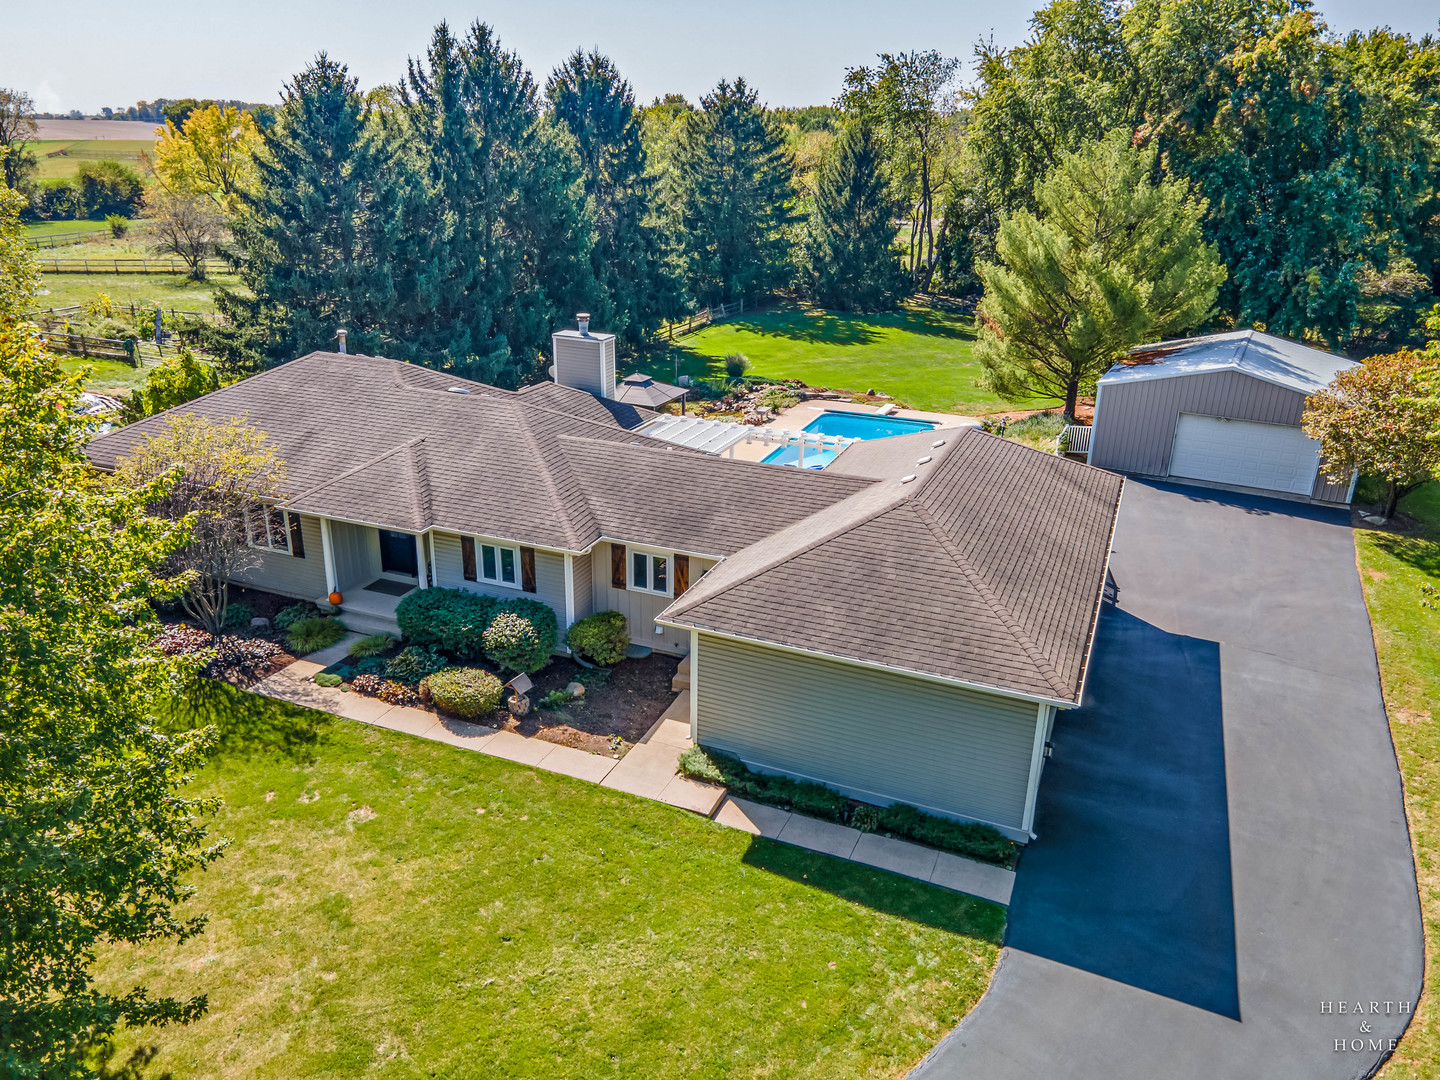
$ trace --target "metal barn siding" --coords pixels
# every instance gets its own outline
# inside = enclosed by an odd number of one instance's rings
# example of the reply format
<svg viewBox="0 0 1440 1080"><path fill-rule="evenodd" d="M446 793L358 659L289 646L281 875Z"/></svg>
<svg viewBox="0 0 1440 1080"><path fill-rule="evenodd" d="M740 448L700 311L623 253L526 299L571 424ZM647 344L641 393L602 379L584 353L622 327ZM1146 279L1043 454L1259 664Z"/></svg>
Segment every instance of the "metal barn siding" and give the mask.
<svg viewBox="0 0 1440 1080"><path fill-rule="evenodd" d="M660 634L655 633L655 617L673 602L674 598L630 589L615 589L611 583L611 544L602 541L591 552L593 611L617 611L626 615L631 641L665 653L684 655L690 651L689 630L665 626ZM714 565L712 561L691 556L690 579L693 584L705 570Z"/></svg>
<svg viewBox="0 0 1440 1080"><path fill-rule="evenodd" d="M694 684L697 742L737 756L754 767L821 782L858 799L883 804L899 801L946 815L993 824L1017 841L1027 839L1022 827L1038 717L1036 704L901 675L719 638L699 633Z"/></svg>
<svg viewBox="0 0 1440 1080"><path fill-rule="evenodd" d="M259 551L259 563L233 576L235 582L294 598L314 600L326 594L325 566L319 519L299 514L305 557L297 558L283 551Z"/></svg>
<svg viewBox="0 0 1440 1080"><path fill-rule="evenodd" d="M1169 475L1170 456L1180 413L1187 413L1300 427L1307 395L1232 370L1107 384L1102 387L1093 431L1089 462L1095 466L1125 473L1161 477ZM1329 484L1322 465L1310 497L1343 503L1350 483Z"/></svg>
<svg viewBox="0 0 1440 1080"><path fill-rule="evenodd" d="M436 531L432 534L437 586L463 589L496 597L503 600L522 598L539 600L555 611L563 635L565 604L565 568L563 555L537 549L535 555L536 593L527 593L520 589L479 581L465 581L460 535ZM477 547L485 540L476 538Z"/></svg>

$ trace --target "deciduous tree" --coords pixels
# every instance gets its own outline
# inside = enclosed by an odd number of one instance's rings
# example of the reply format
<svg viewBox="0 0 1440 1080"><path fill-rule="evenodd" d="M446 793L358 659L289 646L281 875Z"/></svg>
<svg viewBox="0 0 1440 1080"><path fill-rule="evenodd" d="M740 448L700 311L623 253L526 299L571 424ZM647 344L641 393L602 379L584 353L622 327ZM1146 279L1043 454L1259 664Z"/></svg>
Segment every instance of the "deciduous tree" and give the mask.
<svg viewBox="0 0 1440 1080"><path fill-rule="evenodd" d="M154 247L160 252L172 254L183 260L189 269L189 276L196 281L206 277L206 260L215 252L227 233L224 215L219 207L209 195L172 191L156 184L144 192L144 215L153 223Z"/></svg>
<svg viewBox="0 0 1440 1080"><path fill-rule="evenodd" d="M1066 415L1073 416L1078 396L1133 345L1191 329L1209 316L1225 272L1213 247L1205 243L1199 226L1206 207L1182 180L1153 181L1154 153L1134 149L1121 131L1084 152L1064 155L1055 172L1035 190L1039 216L1023 210L1002 218L997 245L999 261L979 266L986 291L978 312L979 336L974 350L991 388L1010 400L1038 396L1063 400Z"/></svg>
<svg viewBox="0 0 1440 1080"><path fill-rule="evenodd" d="M127 422L139 420L190 401L218 389L222 383L213 366L199 360L189 349L181 349L179 353L163 360L161 364L151 370L144 386L131 392L123 402L122 417Z"/></svg>
<svg viewBox="0 0 1440 1080"><path fill-rule="evenodd" d="M36 158L27 145L36 139L38 126L34 116L34 104L30 94L11 88L0 88L0 170L5 186L17 190L25 185L36 166Z"/></svg>
<svg viewBox="0 0 1440 1080"><path fill-rule="evenodd" d="M215 199L230 213L238 209L240 196L253 190L257 177L255 159L263 144L254 119L248 112L212 103L188 112L180 126L168 119L156 142L154 168L158 180L174 194L207 195Z"/></svg>
<svg viewBox="0 0 1440 1080"><path fill-rule="evenodd" d="M109 483L92 472L82 452L91 421L73 414L81 377L65 375L25 324L0 325L0 640L0 1073L19 1078L90 1077L86 1050L120 1027L189 1022L205 1012L206 997L152 996L143 985L96 986L91 975L96 951L108 944L182 942L203 931L205 916L176 910L196 892L184 879L219 856L222 844L208 844L203 819L217 804L185 796L188 774L201 765L214 738L212 729L165 735L154 719L183 690L185 671L147 646L159 627L149 601L166 587L156 574L168 556L185 543L187 522L156 520L145 506L165 497L163 481L134 490Z"/></svg>
<svg viewBox="0 0 1440 1080"><path fill-rule="evenodd" d="M118 482L134 490L152 490L161 479L166 483L147 500L150 513L164 520L189 523L191 541L168 556L169 575L184 585L179 597L187 612L215 634L224 626L228 602L228 583L239 573L258 564L263 547L289 545L283 515L271 505L285 494L286 468L263 433L235 417L219 423L198 415L182 413L171 416L160 434L148 437L118 466Z"/></svg>

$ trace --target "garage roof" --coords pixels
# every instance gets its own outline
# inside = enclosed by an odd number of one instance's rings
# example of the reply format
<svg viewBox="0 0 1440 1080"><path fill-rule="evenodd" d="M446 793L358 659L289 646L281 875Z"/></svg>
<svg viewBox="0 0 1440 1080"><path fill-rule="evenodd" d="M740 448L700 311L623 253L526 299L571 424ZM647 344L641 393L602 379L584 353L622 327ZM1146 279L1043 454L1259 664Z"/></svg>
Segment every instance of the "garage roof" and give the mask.
<svg viewBox="0 0 1440 1080"><path fill-rule="evenodd" d="M1309 395L1328 385L1337 373L1357 365L1348 358L1255 330L1245 330L1162 342L1138 347L1125 360L1111 368L1099 381L1100 385L1228 371L1237 371L1263 381Z"/></svg>

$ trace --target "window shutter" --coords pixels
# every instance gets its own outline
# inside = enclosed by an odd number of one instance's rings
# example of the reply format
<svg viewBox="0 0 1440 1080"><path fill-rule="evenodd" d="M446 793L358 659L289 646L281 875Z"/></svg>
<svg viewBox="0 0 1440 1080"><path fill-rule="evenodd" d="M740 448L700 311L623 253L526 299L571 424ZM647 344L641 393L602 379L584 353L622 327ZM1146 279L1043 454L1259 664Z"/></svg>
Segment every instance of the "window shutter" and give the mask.
<svg viewBox="0 0 1440 1080"><path fill-rule="evenodd" d="M673 557L674 596L679 597L689 588L689 563L687 555L677 553Z"/></svg>
<svg viewBox="0 0 1440 1080"><path fill-rule="evenodd" d="M299 516L292 513L287 513L289 529L290 552L293 557L305 559L305 552L302 528Z"/></svg>
<svg viewBox="0 0 1440 1080"><path fill-rule="evenodd" d="M612 543L610 547L611 553L611 587L621 590L626 589L626 549L624 545Z"/></svg>
<svg viewBox="0 0 1440 1080"><path fill-rule="evenodd" d="M536 568L535 563L535 549L530 547L520 547L520 555L522 590L531 593L537 592Z"/></svg>
<svg viewBox="0 0 1440 1080"><path fill-rule="evenodd" d="M471 581L478 581L477 572L475 543L473 538L466 536L461 538L463 576L464 580Z"/></svg>

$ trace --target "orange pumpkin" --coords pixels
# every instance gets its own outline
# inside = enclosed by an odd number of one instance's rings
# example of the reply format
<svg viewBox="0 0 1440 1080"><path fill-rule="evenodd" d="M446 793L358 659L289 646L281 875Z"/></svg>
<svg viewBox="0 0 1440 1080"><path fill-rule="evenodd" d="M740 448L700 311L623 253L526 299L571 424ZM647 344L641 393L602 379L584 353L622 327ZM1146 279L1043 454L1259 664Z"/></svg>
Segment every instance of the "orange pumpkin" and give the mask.
<svg viewBox="0 0 1440 1080"><path fill-rule="evenodd" d="M329 603L333 606L337 607L341 605L343 598L342 594L338 591L330 593L328 597Z"/></svg>

